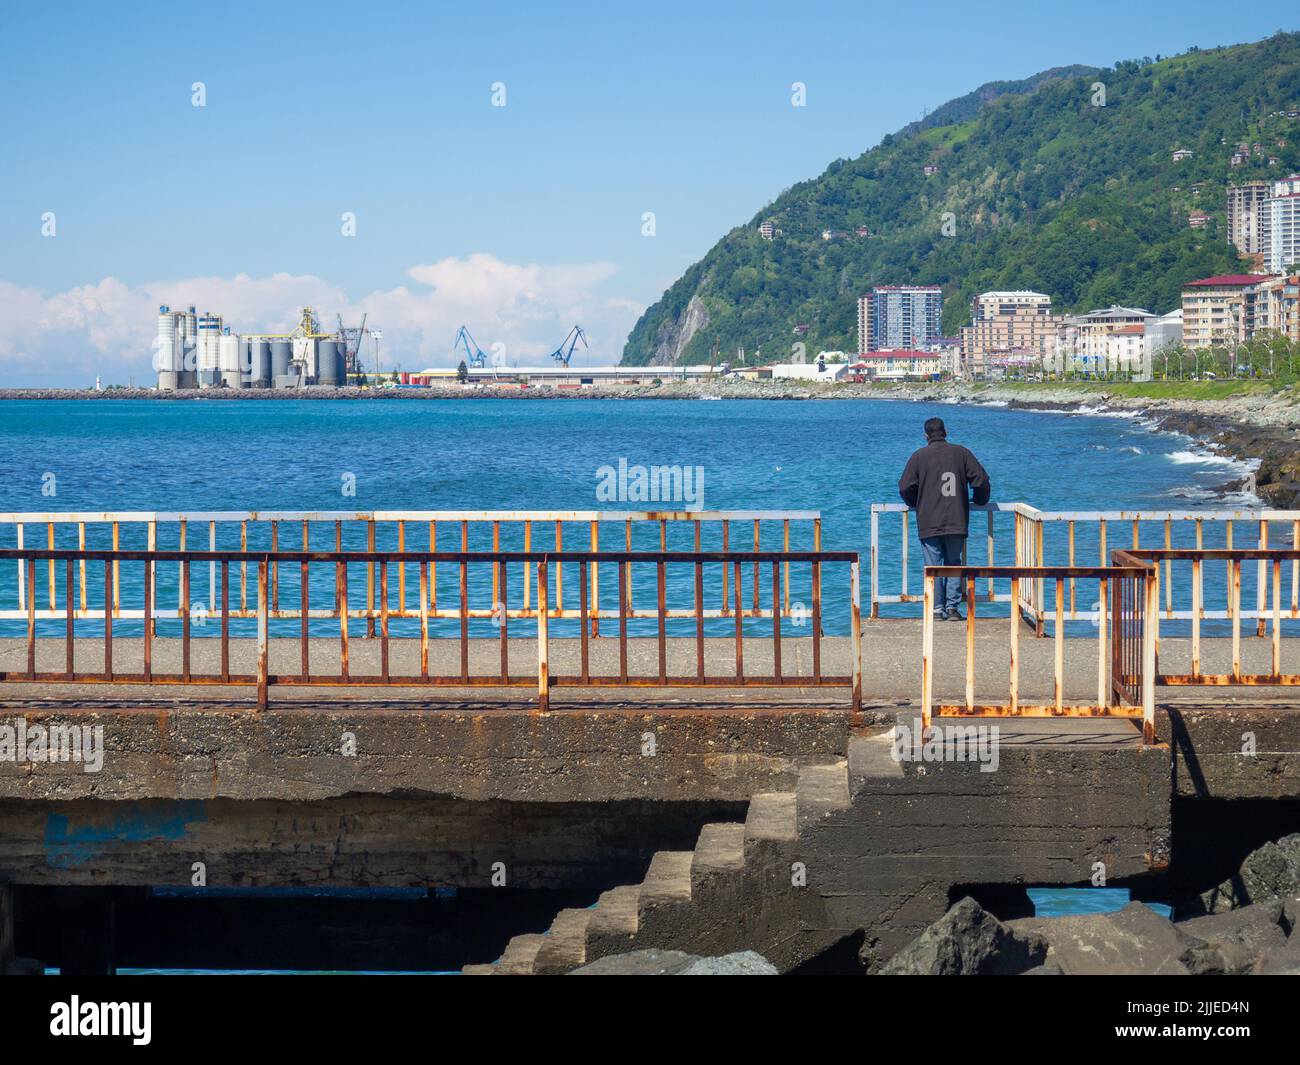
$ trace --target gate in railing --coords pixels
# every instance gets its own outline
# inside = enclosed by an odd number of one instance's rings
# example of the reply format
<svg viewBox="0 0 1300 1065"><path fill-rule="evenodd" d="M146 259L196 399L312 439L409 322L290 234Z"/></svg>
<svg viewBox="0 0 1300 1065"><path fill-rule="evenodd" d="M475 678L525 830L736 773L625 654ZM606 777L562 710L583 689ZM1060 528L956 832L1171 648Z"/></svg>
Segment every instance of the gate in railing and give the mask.
<svg viewBox="0 0 1300 1065"><path fill-rule="evenodd" d="M1140 551L1264 550L1288 542L1292 550L1300 549L1300 511L1235 509L1198 510L1042 511L1023 503L995 503L973 508L966 565L1036 567L1085 567L1089 558L1106 567L1112 549ZM902 502L871 505L870 551L871 585L870 617L880 617L882 607L920 603L919 581L913 583L920 552L912 542L910 512ZM1255 621L1256 633L1262 636L1269 616L1270 590L1263 560L1243 573L1246 584L1238 602L1239 618ZM1052 590L1044 577L1020 582L1017 603L1020 613L1034 623L1039 635L1055 618ZM1192 617L1190 585L1179 580L1171 556L1165 557L1160 606L1163 619L1187 621ZM1198 609L1201 620L1230 620L1232 588L1226 577L1222 583L1205 587ZM1101 615L1097 599L1081 594L1077 579L1065 584L1065 619L1069 622L1095 620ZM1289 561L1282 576L1284 610L1293 618L1300 617L1300 562ZM1008 602L1009 594L990 578L979 591L983 602ZM887 544L883 531L883 516L899 514L899 539ZM890 571L898 573L896 583L885 578Z"/></svg>

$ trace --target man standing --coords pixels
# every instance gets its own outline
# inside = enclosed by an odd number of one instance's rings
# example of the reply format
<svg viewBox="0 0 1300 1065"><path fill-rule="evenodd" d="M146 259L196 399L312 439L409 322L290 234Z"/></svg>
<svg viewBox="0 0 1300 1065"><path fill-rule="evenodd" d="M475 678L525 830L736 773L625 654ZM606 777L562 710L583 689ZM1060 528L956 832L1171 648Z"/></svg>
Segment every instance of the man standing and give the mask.
<svg viewBox="0 0 1300 1065"><path fill-rule="evenodd" d="M917 527L926 566L953 566L961 564L967 535L970 504L983 505L989 501L991 485L986 471L967 448L947 442L945 423L937 417L928 419L924 425L927 445L911 454L899 483L900 497L917 513ZM959 607L962 599L962 581L957 578L939 578L936 582L934 617L939 620L963 620Z"/></svg>

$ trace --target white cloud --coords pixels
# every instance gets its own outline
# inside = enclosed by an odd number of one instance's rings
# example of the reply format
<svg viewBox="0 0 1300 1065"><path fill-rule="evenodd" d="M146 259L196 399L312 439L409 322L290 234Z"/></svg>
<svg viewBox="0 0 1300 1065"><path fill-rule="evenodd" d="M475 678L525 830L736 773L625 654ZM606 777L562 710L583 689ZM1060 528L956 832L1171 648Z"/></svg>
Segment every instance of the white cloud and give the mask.
<svg viewBox="0 0 1300 1065"><path fill-rule="evenodd" d="M451 345L460 324L466 324L484 350L503 352L505 363L525 365L544 359L576 322L584 327L592 346L591 363L617 363L627 334L644 307L607 291L617 268L604 262L563 265L513 264L483 253L413 266L407 273L413 283L352 300L340 287L313 275L206 277L129 286L113 278L50 295L0 280L0 385L87 385L97 376L122 384L133 374L138 385L152 380L151 349L159 304L218 312L235 332L282 332L293 327L303 306L313 306L326 329L334 325L338 314L351 326L367 313L369 326L383 330L382 352L385 367L410 369L456 364Z"/></svg>

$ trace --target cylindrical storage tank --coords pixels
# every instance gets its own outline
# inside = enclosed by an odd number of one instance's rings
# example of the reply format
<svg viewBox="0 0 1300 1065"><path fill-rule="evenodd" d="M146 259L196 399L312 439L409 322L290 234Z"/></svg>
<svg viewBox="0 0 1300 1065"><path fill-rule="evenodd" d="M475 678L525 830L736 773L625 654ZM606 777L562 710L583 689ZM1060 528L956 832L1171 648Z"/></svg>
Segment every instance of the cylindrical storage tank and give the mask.
<svg viewBox="0 0 1300 1065"><path fill-rule="evenodd" d="M206 387L217 379L221 367L220 362L221 318L208 312L198 317L197 369L199 373L200 387Z"/></svg>
<svg viewBox="0 0 1300 1065"><path fill-rule="evenodd" d="M156 339L154 349L153 365L158 375L158 386L160 390L173 390L179 386L178 367L176 359L176 319L167 306L160 306L159 311Z"/></svg>
<svg viewBox="0 0 1300 1065"><path fill-rule="evenodd" d="M287 340L276 340L271 342L269 346L270 354L270 365L272 384L277 377L288 374L291 360L291 343Z"/></svg>
<svg viewBox="0 0 1300 1065"><path fill-rule="evenodd" d="M341 362L339 345L336 341L328 340L320 340L316 349L317 364L317 384L326 386L337 387L339 383L339 370Z"/></svg>
<svg viewBox="0 0 1300 1065"><path fill-rule="evenodd" d="M241 387L250 387L251 383L251 340L242 337L239 342L239 363Z"/></svg>
<svg viewBox="0 0 1300 1065"><path fill-rule="evenodd" d="M219 357L219 368L221 372L221 380L226 387L237 389L241 387L240 340L238 336L230 334L228 331L220 335L218 343Z"/></svg>
<svg viewBox="0 0 1300 1065"><path fill-rule="evenodd" d="M250 386L260 388L269 387L271 375L271 345L269 341L260 339L251 340L250 353Z"/></svg>

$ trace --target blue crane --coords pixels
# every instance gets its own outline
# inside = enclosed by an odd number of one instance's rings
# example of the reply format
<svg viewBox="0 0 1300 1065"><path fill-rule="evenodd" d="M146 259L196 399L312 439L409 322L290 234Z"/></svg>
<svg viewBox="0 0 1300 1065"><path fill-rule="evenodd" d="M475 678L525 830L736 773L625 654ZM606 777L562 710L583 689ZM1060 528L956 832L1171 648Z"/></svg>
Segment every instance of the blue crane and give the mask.
<svg viewBox="0 0 1300 1065"><path fill-rule="evenodd" d="M581 341L585 349L589 351L589 347L586 336L580 325L575 325L566 336L557 349L551 353L550 357L568 368L577 343Z"/></svg>
<svg viewBox="0 0 1300 1065"><path fill-rule="evenodd" d="M454 354L458 345L464 349L467 367L474 368L485 368L487 364L487 357L485 353L477 344L463 324L459 330L453 343L453 352Z"/></svg>

